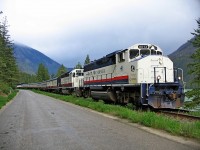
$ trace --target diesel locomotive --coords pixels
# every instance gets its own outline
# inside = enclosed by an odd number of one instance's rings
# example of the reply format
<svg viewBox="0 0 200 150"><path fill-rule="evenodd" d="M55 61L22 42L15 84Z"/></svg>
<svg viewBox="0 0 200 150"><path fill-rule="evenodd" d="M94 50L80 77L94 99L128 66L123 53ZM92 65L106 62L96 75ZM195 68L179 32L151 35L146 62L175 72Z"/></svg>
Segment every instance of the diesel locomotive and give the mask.
<svg viewBox="0 0 200 150"><path fill-rule="evenodd" d="M169 108L174 109L178 108L182 106L184 101L184 93L183 70L180 68L174 68L173 63L168 57L163 55L163 51L156 45L150 44L136 44L128 48L116 51L105 56L90 63L85 65L83 69L75 69L60 76L61 77L56 78L40 83L32 83L32 85L36 86L41 89L45 90L54 91L56 90L63 93L68 94L76 94L77 96L90 97L96 100L100 99L109 102L116 103L126 105L124 104L131 103L140 107L144 107L149 106L156 109L163 108ZM31 84L20 85L23 87L27 87L31 88Z"/></svg>

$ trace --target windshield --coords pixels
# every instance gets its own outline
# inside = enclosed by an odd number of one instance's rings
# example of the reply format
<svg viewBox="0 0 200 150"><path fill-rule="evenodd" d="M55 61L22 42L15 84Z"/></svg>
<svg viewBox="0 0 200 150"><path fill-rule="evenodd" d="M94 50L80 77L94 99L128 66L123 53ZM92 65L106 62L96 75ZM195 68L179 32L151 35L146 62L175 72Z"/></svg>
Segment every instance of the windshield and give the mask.
<svg viewBox="0 0 200 150"><path fill-rule="evenodd" d="M76 73L76 76L83 76L83 73Z"/></svg>
<svg viewBox="0 0 200 150"><path fill-rule="evenodd" d="M151 50L151 55L156 55L156 51L155 50Z"/></svg>
<svg viewBox="0 0 200 150"><path fill-rule="evenodd" d="M130 50L130 59L132 59L138 56L139 56L139 50L135 49L131 49L133 50Z"/></svg>
<svg viewBox="0 0 200 150"><path fill-rule="evenodd" d="M157 55L162 55L162 52L158 51L157 50Z"/></svg>
<svg viewBox="0 0 200 150"><path fill-rule="evenodd" d="M146 49L147 50L143 49L145 50L140 50L140 54L143 55L150 55L150 50Z"/></svg>
<svg viewBox="0 0 200 150"><path fill-rule="evenodd" d="M162 52L157 50L143 49L140 50L136 49L131 49L130 51L129 58L132 59L138 56L143 55L162 55Z"/></svg>

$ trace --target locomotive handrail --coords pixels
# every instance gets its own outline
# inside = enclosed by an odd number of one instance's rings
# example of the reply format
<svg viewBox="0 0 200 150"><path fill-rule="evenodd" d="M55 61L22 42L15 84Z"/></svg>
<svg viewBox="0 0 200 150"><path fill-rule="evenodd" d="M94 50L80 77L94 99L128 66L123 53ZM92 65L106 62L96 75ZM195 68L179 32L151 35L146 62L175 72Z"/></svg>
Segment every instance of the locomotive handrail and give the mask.
<svg viewBox="0 0 200 150"><path fill-rule="evenodd" d="M183 69L182 68L178 68L176 69L181 70L181 76L182 74L181 80L184 81L183 78Z"/></svg>
<svg viewBox="0 0 200 150"><path fill-rule="evenodd" d="M179 78L180 72L179 74L179 69L181 72L181 79L184 83L183 76L183 69L181 68L174 68L174 80L175 82L181 80ZM176 77L175 78L175 76L176 76ZM178 78L178 79L177 80L177 78Z"/></svg>

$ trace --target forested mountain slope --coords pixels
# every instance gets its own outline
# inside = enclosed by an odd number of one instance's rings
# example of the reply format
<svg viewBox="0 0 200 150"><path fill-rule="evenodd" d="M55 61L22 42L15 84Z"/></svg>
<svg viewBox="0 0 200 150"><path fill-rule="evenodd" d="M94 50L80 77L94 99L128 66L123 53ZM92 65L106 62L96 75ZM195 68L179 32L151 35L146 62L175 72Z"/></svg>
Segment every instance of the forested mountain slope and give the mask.
<svg viewBox="0 0 200 150"><path fill-rule="evenodd" d="M195 52L196 48L194 47L193 46L191 42L192 41L195 39L193 38L182 45L175 51L169 55L169 57L174 63L174 67L182 68L184 71L184 80L186 83L187 87L190 87L190 79L193 77L190 75L188 75L188 72L189 68L187 67L189 63L191 63L192 62L191 55Z"/></svg>
<svg viewBox="0 0 200 150"><path fill-rule="evenodd" d="M25 72L31 74L36 74L38 67L40 63L44 64L46 68L47 66L50 75L51 74L56 74L58 69L61 65L53 60L42 53L34 49L24 45L23 44L15 43L14 46L14 55L17 61L18 66L20 70L20 71Z"/></svg>

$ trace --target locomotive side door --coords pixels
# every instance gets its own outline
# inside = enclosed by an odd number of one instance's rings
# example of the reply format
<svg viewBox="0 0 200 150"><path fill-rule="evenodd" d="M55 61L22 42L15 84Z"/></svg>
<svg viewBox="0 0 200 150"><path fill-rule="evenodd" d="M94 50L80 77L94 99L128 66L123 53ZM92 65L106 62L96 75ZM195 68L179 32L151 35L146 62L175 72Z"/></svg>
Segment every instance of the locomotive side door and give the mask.
<svg viewBox="0 0 200 150"><path fill-rule="evenodd" d="M128 65L128 52L127 50L123 50L119 52L116 55L116 73L114 78L115 82L115 83L122 84L127 84L128 82L128 75L127 71L128 73L127 69L129 68Z"/></svg>

